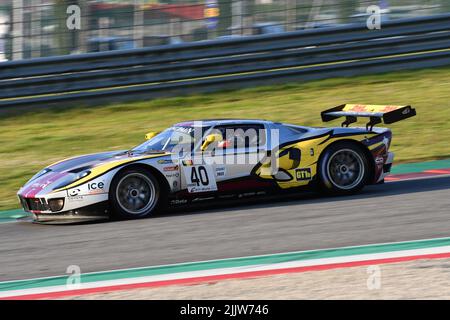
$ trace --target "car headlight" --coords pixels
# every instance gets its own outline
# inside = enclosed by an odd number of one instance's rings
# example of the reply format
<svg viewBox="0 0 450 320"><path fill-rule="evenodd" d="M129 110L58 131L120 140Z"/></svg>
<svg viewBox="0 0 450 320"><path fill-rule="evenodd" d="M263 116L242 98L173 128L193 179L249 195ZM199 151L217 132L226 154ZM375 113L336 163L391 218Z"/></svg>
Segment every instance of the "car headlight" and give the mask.
<svg viewBox="0 0 450 320"><path fill-rule="evenodd" d="M89 175L92 172L89 170L85 170L78 173L73 173L68 175L59 182L53 189L53 190L57 190L58 189L63 188L83 178Z"/></svg>
<svg viewBox="0 0 450 320"><path fill-rule="evenodd" d="M55 199L52 199L48 200L48 205L51 211L54 212L60 211L63 209L64 205L64 198L59 198Z"/></svg>

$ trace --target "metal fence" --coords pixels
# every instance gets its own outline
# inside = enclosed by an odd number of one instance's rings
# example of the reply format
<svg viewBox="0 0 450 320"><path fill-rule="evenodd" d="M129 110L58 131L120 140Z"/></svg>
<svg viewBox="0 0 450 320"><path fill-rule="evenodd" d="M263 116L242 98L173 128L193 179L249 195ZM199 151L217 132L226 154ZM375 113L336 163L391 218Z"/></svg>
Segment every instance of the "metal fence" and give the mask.
<svg viewBox="0 0 450 320"><path fill-rule="evenodd" d="M258 0L167 0L163 1L151 0L106 0L102 1L86 0L0 0L0 60L13 60L60 55L121 49L138 48L218 38L226 38L262 34L270 34L315 28L332 27L348 23L361 22L367 18L366 8L371 5L379 5L383 12L384 21L431 15L450 11L450 0ZM79 7L79 28L69 29L67 24L77 12L71 6Z"/></svg>
<svg viewBox="0 0 450 320"><path fill-rule="evenodd" d="M408 19L384 23L380 30L368 30L365 25L352 25L329 28L288 32L277 35L250 36L244 39L218 40L120 51L15 61L0 63L0 107L58 104L85 104L127 100L137 100L191 93L240 88L258 85L346 76L450 65L450 13L433 17Z"/></svg>

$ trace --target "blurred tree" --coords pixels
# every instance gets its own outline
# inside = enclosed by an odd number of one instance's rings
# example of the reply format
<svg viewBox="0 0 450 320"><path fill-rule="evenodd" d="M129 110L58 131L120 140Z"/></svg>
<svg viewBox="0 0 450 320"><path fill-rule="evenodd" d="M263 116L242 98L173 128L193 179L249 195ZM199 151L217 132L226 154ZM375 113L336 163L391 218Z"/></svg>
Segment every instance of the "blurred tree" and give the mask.
<svg viewBox="0 0 450 320"><path fill-rule="evenodd" d="M248 28L252 26L256 12L256 7L255 0L244 0L244 11L242 14L244 15L245 19L246 22L244 23L246 28Z"/></svg>
<svg viewBox="0 0 450 320"><path fill-rule="evenodd" d="M12 60L13 58L13 52L12 37L11 33L8 32L4 37L5 45L5 58L8 60Z"/></svg>
<svg viewBox="0 0 450 320"><path fill-rule="evenodd" d="M218 30L218 35L221 36L229 34L229 33L228 29L231 27L232 23L232 0L218 0L219 14L219 19L217 28Z"/></svg>
<svg viewBox="0 0 450 320"><path fill-rule="evenodd" d="M351 20L350 16L354 15L359 5L359 1L357 0L340 0L338 1L339 19L341 23L346 23L351 22Z"/></svg>
<svg viewBox="0 0 450 320"><path fill-rule="evenodd" d="M443 0L439 1L441 2L441 11L444 12L450 12L450 0Z"/></svg>
<svg viewBox="0 0 450 320"><path fill-rule="evenodd" d="M81 9L81 28L80 30L76 30L76 44L75 44L77 52L86 52L87 50L87 46L89 27L89 8L88 1L86 0L78 0L77 2Z"/></svg>
<svg viewBox="0 0 450 320"><path fill-rule="evenodd" d="M69 4L70 0L55 0L54 10L54 14L56 19L56 27L55 32L56 40L56 47L57 45L56 51L58 55L64 55L70 53L70 30L67 28L66 23L67 14L66 11Z"/></svg>
<svg viewBox="0 0 450 320"><path fill-rule="evenodd" d="M153 0L147 0L146 3L156 3L161 2L159 3L174 4L183 4L190 3L195 4L200 2L197 0L167 0L163 1Z"/></svg>

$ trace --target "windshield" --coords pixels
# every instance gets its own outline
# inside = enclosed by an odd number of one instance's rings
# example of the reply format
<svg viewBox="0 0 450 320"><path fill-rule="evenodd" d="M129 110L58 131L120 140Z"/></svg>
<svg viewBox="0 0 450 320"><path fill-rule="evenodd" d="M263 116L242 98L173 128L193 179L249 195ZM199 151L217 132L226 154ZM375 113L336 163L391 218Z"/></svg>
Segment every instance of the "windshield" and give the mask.
<svg viewBox="0 0 450 320"><path fill-rule="evenodd" d="M165 130L149 140L131 150L131 152L153 152L158 151L173 152L175 147L178 149L183 149L187 151L193 150L194 146L197 141L202 138L205 131L210 127L206 127L196 128L192 127L176 126L177 127L172 127Z"/></svg>

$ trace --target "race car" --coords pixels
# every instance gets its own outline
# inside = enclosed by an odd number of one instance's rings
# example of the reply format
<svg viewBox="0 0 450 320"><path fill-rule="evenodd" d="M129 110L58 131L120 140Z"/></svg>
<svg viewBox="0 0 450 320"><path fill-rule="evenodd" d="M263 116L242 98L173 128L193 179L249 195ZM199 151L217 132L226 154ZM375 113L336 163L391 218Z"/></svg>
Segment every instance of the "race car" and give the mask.
<svg viewBox="0 0 450 320"><path fill-rule="evenodd" d="M181 122L159 133L153 132L147 134L145 142L131 149L85 155L64 160L48 166L31 178L17 193L24 210L32 213L34 221L43 223L83 221L98 219L131 219L148 217L170 206L186 205L207 200L229 199L271 194L286 191L318 190L330 194L352 194L361 190L365 185L382 183L391 170L394 154L389 151L393 133L388 129L374 127L381 123L390 124L416 115L415 109L410 106L391 106L346 104L321 112L321 118L325 122L340 118L344 119L340 127L310 127L264 120L220 119ZM365 127L348 127L362 116L369 120Z"/></svg>

